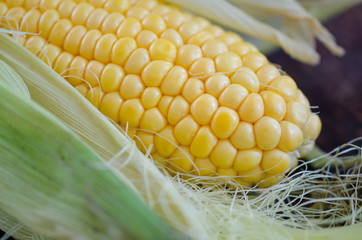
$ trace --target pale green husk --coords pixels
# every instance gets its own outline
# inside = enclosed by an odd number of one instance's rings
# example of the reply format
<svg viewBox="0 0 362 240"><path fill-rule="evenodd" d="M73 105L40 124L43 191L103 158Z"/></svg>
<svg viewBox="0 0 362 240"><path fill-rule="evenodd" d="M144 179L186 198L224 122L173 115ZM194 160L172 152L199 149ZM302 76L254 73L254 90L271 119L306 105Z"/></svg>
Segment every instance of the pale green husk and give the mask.
<svg viewBox="0 0 362 240"><path fill-rule="evenodd" d="M357 165L350 174L338 175L331 174L328 169L293 172L279 184L267 189L228 189L222 184L212 184L212 179L197 177L186 180L178 175L171 177L166 171L162 172L147 158L137 150L133 141L128 138L62 78L32 54L15 43L9 37L0 34L0 58L18 73L25 83L32 99L55 116L73 131L108 163L108 167L123 176L128 183L151 208L165 219L170 225L194 239L261 239L265 240L282 239L338 239L342 237L357 240L362 233L362 222L360 173L361 165ZM17 220L12 216L1 216L0 227L7 231L20 227L18 239L30 239L25 236L32 236L32 226L21 218ZM64 204L64 214L61 221L66 221L73 211L77 212L77 205ZM20 179L11 183L23 187L33 182L28 179ZM37 231L47 236L49 233L46 227L38 227ZM351 143L347 149L360 149ZM53 237L60 230L55 227L52 231ZM201 188L199 183L210 183ZM327 209L323 208L326 204L333 206ZM43 211L44 216L52 213ZM54 221L52 226L57 226L58 222ZM110 217L117 213L109 212ZM48 188L40 184L39 188ZM58 236L57 239L67 239ZM89 218L91 222L96 220ZM343 227L335 226L350 225Z"/></svg>

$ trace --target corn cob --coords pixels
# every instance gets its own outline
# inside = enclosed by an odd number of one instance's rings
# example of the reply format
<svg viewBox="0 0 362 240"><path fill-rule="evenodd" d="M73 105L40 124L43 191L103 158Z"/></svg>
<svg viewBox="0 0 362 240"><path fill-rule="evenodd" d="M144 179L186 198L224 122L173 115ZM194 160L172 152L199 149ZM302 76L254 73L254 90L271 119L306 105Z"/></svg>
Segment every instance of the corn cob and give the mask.
<svg viewBox="0 0 362 240"><path fill-rule="evenodd" d="M176 7L149 0L72 0L15 0L0 0L0 27L37 34L14 37L18 42L36 55L60 74L96 107L113 121L128 130L128 134L135 139L141 151L150 153L154 160L174 171L206 176L213 175L227 176L246 186L251 186L270 178L284 174L294 166L293 159L306 143L313 145L320 132L321 126L319 117L310 111L309 103L292 78L283 74L252 45L233 33L211 24L206 20L181 11Z"/></svg>

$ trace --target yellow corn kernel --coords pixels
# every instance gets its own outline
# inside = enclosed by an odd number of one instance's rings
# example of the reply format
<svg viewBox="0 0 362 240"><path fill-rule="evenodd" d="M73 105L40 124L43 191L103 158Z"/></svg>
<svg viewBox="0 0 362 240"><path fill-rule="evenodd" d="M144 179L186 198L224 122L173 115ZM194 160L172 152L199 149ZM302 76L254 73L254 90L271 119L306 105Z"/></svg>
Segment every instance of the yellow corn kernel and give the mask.
<svg viewBox="0 0 362 240"><path fill-rule="evenodd" d="M235 157L237 153L237 151L233 145L231 144L229 140L227 140L223 139L218 141L210 156L211 162L216 166L222 168L230 168L233 166Z"/></svg>
<svg viewBox="0 0 362 240"><path fill-rule="evenodd" d="M216 37L218 37L222 35L222 33L223 35L225 31L220 27L216 25L211 25L207 26L203 29L209 32L215 36Z"/></svg>
<svg viewBox="0 0 362 240"><path fill-rule="evenodd" d="M178 172L190 172L192 169L194 164L193 161L194 157L193 156L188 148L188 147L181 146L181 151L178 147L175 151L170 157L169 159L169 163L168 167L172 170L174 170Z"/></svg>
<svg viewBox="0 0 362 240"><path fill-rule="evenodd" d="M94 9L94 8L95 7L88 3L79 3L73 10L71 16L71 21L72 21L74 25L85 25L87 19L90 14Z"/></svg>
<svg viewBox="0 0 362 240"><path fill-rule="evenodd" d="M167 124L167 122L165 118L160 112L157 108L150 108L152 109L147 109L144 113L140 123L140 128L143 129L152 131L157 132L164 128Z"/></svg>
<svg viewBox="0 0 362 240"><path fill-rule="evenodd" d="M60 54L62 50L58 47L54 45L50 44L47 44L42 50L38 56L39 58L43 60L43 62L44 62L51 67L54 66L55 61Z"/></svg>
<svg viewBox="0 0 362 240"><path fill-rule="evenodd" d="M134 128L139 127L141 119L143 115L144 111L142 104L138 98L136 99L130 99L125 101L122 105L120 111L119 120L120 118L120 123L124 126L128 125L128 127Z"/></svg>
<svg viewBox="0 0 362 240"><path fill-rule="evenodd" d="M254 130L253 125L250 123L244 122L240 122L230 138L230 139L234 146L235 146L239 149L248 149L254 147L256 144Z"/></svg>
<svg viewBox="0 0 362 240"><path fill-rule="evenodd" d="M216 97L219 97L220 93L230 84L230 79L226 76L222 74L216 74L218 75L213 75L208 78L205 83L205 86L206 92Z"/></svg>
<svg viewBox="0 0 362 240"><path fill-rule="evenodd" d="M244 87L238 84L231 84L225 88L222 92L218 99L220 104L220 105L228 107L233 109L237 109L245 98L246 98L248 94L248 90Z"/></svg>
<svg viewBox="0 0 362 240"><path fill-rule="evenodd" d="M194 161L194 163L197 169L196 169L194 173L199 175L202 176L208 176L212 175L216 173L217 167L207 158L196 158Z"/></svg>
<svg viewBox="0 0 362 240"><path fill-rule="evenodd" d="M145 85L149 87L159 87L162 81L165 77L173 65L170 62L161 60L157 60L149 63L144 69L142 73L142 78Z"/></svg>
<svg viewBox="0 0 362 240"><path fill-rule="evenodd" d="M201 26L197 24L194 20L188 20L181 24L181 25L178 30L179 30L180 33L184 40L185 41L186 41L192 36L200 30Z"/></svg>
<svg viewBox="0 0 362 240"><path fill-rule="evenodd" d="M188 76L187 71L183 68L179 66L174 66L167 74L162 83L160 87L163 94L170 95L179 95L181 92L183 86L186 81Z"/></svg>
<svg viewBox="0 0 362 240"><path fill-rule="evenodd" d="M145 108L147 109L156 107L159 102L161 98L162 94L159 88L153 87L147 87L143 92L141 98L142 103Z"/></svg>
<svg viewBox="0 0 362 240"><path fill-rule="evenodd" d="M254 72L248 68L244 67L241 67L243 68L239 68L235 73L233 73L230 79L231 83L236 83L241 85L247 89L249 93L258 93L260 88L260 86L258 78Z"/></svg>
<svg viewBox="0 0 362 240"><path fill-rule="evenodd" d="M125 37L134 37L140 32L142 28L141 24L137 19L133 18L125 18L119 26L117 30L117 36L118 38Z"/></svg>
<svg viewBox="0 0 362 240"><path fill-rule="evenodd" d="M194 61L202 57L202 51L200 47L193 45L184 45L179 48L177 53L176 64L188 69Z"/></svg>
<svg viewBox="0 0 362 240"><path fill-rule="evenodd" d="M199 125L190 114L183 119L179 122L176 125L174 129L176 139L182 144L187 146L190 145L193 139L198 131L199 127Z"/></svg>
<svg viewBox="0 0 362 240"><path fill-rule="evenodd" d="M266 175L265 174L262 169L258 166L251 170L243 171L238 172L238 175L244 180L251 183L258 183L264 179L262 178Z"/></svg>
<svg viewBox="0 0 362 240"><path fill-rule="evenodd" d="M100 80L99 76L101 76L104 68L105 68L105 65L103 63L93 60L92 60L88 62L85 73L84 80L90 84L90 86L94 87L96 86L100 86Z"/></svg>
<svg viewBox="0 0 362 240"><path fill-rule="evenodd" d="M24 0L6 0L6 5L10 8L22 6L24 2Z"/></svg>
<svg viewBox="0 0 362 240"><path fill-rule="evenodd" d="M156 152L152 153L151 152L151 157L156 166L160 166L159 165L163 166L167 166L168 164L168 159L163 157Z"/></svg>
<svg viewBox="0 0 362 240"><path fill-rule="evenodd" d="M16 30L17 31L21 29L20 22L21 24L21 19L22 19L26 12L24 8L20 7L13 7L15 8L10 8L5 15L6 22L5 20L4 22L5 26L10 29L12 30Z"/></svg>
<svg viewBox="0 0 362 240"><path fill-rule="evenodd" d="M259 94L255 93L250 93L245 99L238 110L238 114L239 114L241 120L248 122L254 123L264 115L264 105L262 97Z"/></svg>
<svg viewBox="0 0 362 240"><path fill-rule="evenodd" d="M38 33L39 32L38 27L38 23L41 16L41 12L39 10L35 9L32 9L26 13L22 19L21 24L21 26L20 30L26 32ZM1 11L0 9L0 16L2 16Z"/></svg>
<svg viewBox="0 0 362 240"><path fill-rule="evenodd" d="M158 35L162 32L163 32L166 27L166 24L162 16L158 15L159 14L150 13L143 18L142 23L142 24L144 28L153 32L157 35Z"/></svg>
<svg viewBox="0 0 362 240"><path fill-rule="evenodd" d="M137 49L137 44L135 40L133 38L129 37L119 38L114 44L111 53L111 61L116 64L123 66L126 61L132 53L133 52Z"/></svg>
<svg viewBox="0 0 362 240"><path fill-rule="evenodd" d="M193 140L190 146L190 150L193 155L199 158L203 158L208 157L218 141L217 137L213 134L211 129L207 126L201 126Z"/></svg>
<svg viewBox="0 0 362 240"><path fill-rule="evenodd" d="M105 94L100 105L100 111L105 115L110 118L115 122L118 123L119 121L119 113L121 105L123 101L120 96L118 92L113 92Z"/></svg>
<svg viewBox="0 0 362 240"><path fill-rule="evenodd" d="M107 0L88 0L92 5L98 8L99 8L103 7L105 3Z"/></svg>
<svg viewBox="0 0 362 240"><path fill-rule="evenodd" d="M96 44L98 40L102 35L102 34L99 30L93 29L89 31L88 31L83 38L80 45L79 54L83 57L89 60L92 60L94 55L94 51Z"/></svg>
<svg viewBox="0 0 362 240"><path fill-rule="evenodd" d="M297 88L296 84L293 79L288 76L286 76L282 75L284 76L279 76L274 79L269 85L268 89L267 90L273 91L277 93L282 96L285 100L285 101L289 101L295 98L297 93Z"/></svg>
<svg viewBox="0 0 362 240"><path fill-rule="evenodd" d="M262 66L268 62L268 61L264 55L258 52L250 52L243 56L243 65L247 67L254 71L256 71L262 67Z"/></svg>
<svg viewBox="0 0 362 240"><path fill-rule="evenodd" d="M63 76L66 76L69 68L70 64L72 61L74 57L75 56L67 52L62 52L58 57L53 67L54 70L59 74Z"/></svg>
<svg viewBox="0 0 362 240"><path fill-rule="evenodd" d="M103 21L102 25L101 26L101 31L104 33L111 33L115 34L122 21L124 20L124 16L121 13L115 12L108 14Z"/></svg>
<svg viewBox="0 0 362 240"><path fill-rule="evenodd" d="M154 147L155 138L155 134L144 131L138 131L136 135L136 144L138 148L139 149L144 153L145 153L150 150L150 152L151 154L156 153L155 146ZM161 155L160 157L162 157Z"/></svg>
<svg viewBox="0 0 362 240"><path fill-rule="evenodd" d="M68 52L75 55L78 55L79 53L80 46L82 39L87 32L87 29L83 26L79 25L74 27L69 31L69 32L65 38L63 46L63 49Z"/></svg>
<svg viewBox="0 0 362 240"><path fill-rule="evenodd" d="M185 20L185 16L184 14L177 10L172 10L164 14L164 18L166 23L169 28L177 29Z"/></svg>
<svg viewBox="0 0 362 240"><path fill-rule="evenodd" d="M39 6L40 9L42 10L53 9L57 8L57 7L59 4L61 0L41 0Z"/></svg>
<svg viewBox="0 0 362 240"><path fill-rule="evenodd" d="M291 159L288 153L282 151L276 148L271 150L265 151L263 153L263 157L261 162L261 166L263 170L270 174L276 175L278 174L282 174L286 172L290 166L291 162Z"/></svg>
<svg viewBox="0 0 362 240"><path fill-rule="evenodd" d="M308 99L307 98L303 93L302 91L298 89L297 91L297 95L295 99L295 101L297 101L301 103L309 109L310 108L310 104Z"/></svg>
<svg viewBox="0 0 362 240"><path fill-rule="evenodd" d="M213 60L209 58L200 58L196 60L195 60L190 67L189 70L190 75L197 78L204 78L208 77L215 72L215 64Z"/></svg>
<svg viewBox="0 0 362 240"><path fill-rule="evenodd" d="M78 56L76 56L72 61L69 67L69 69L67 73L68 76L67 81L73 86L81 83L82 82L83 82L85 70L88 63L88 62L85 58Z"/></svg>
<svg viewBox="0 0 362 240"><path fill-rule="evenodd" d="M173 98L172 96L164 96L166 95L162 96L158 105L158 107L161 113L165 116L167 116L169 107Z"/></svg>
<svg viewBox="0 0 362 240"><path fill-rule="evenodd" d="M99 107L102 101L104 94L99 87L96 87L89 90L86 96L86 97L96 108L100 108Z"/></svg>
<svg viewBox="0 0 362 240"><path fill-rule="evenodd" d="M167 126L158 133L155 137L154 143L157 151L162 157L167 157L171 156L174 151L176 150L177 142L174 135L173 127L171 126Z"/></svg>
<svg viewBox="0 0 362 240"><path fill-rule="evenodd" d="M202 49L204 56L209 58L213 58L220 54L225 52L229 50L228 49L225 43L220 40L214 39L209 39L202 45Z"/></svg>
<svg viewBox="0 0 362 240"><path fill-rule="evenodd" d="M136 98L140 97L145 88L140 76L132 74L130 74L125 76L121 84L120 91L121 96L125 99Z"/></svg>
<svg viewBox="0 0 362 240"><path fill-rule="evenodd" d="M130 7L127 12L126 15L128 18L134 18L140 21L149 13L147 9L139 6L132 6L134 7Z"/></svg>
<svg viewBox="0 0 362 240"><path fill-rule="evenodd" d="M182 90L182 94L189 103L195 102L193 101L202 94L204 93L204 85L202 81L194 78L189 78L186 82Z"/></svg>
<svg viewBox="0 0 362 240"><path fill-rule="evenodd" d="M222 107L218 108L211 122L211 127L216 136L221 139L230 137L236 128L239 122L239 117L236 111L226 107Z"/></svg>
<svg viewBox="0 0 362 240"><path fill-rule="evenodd" d="M214 114L218 107L218 102L216 98L209 94L203 94L197 98L191 105L191 106L190 110L192 115L196 120L198 123L202 125L209 124Z"/></svg>
<svg viewBox="0 0 362 240"><path fill-rule="evenodd" d="M102 89L103 91L108 92L117 91L120 87L121 82L124 76L124 72L122 68L119 66L115 64L107 64L103 70L102 73L100 80Z"/></svg>
<svg viewBox="0 0 362 240"><path fill-rule="evenodd" d="M87 84L86 83L82 83L80 84L75 86L75 88L79 93L85 97L87 94L89 90L89 88Z"/></svg>
<svg viewBox="0 0 362 240"><path fill-rule="evenodd" d="M309 112L306 106L299 102L295 101L291 101L287 103L286 107L286 111L285 120L289 121L295 124L301 128L303 128L308 119L309 115Z"/></svg>
<svg viewBox="0 0 362 240"><path fill-rule="evenodd" d="M290 152L296 150L301 144L303 140L303 133L301 129L296 125L290 122L286 121L282 121L281 123L280 121L281 132L281 136L280 141L277 147L282 150L286 152Z"/></svg>
<svg viewBox="0 0 362 240"><path fill-rule="evenodd" d="M116 35L110 33L106 33L108 34L105 34L98 40L94 50L94 59L99 61L103 63L107 63L110 62L110 57L113 44L115 43L117 39Z"/></svg>
<svg viewBox="0 0 362 240"><path fill-rule="evenodd" d="M128 0L109 0L103 5L104 9L110 12L119 12L123 13L124 12L129 8L130 4Z"/></svg>
<svg viewBox="0 0 362 240"><path fill-rule="evenodd" d="M260 119L254 124L255 137L257 146L261 149L266 150L270 150L276 147L279 142L281 135L281 128L279 122L273 118L266 116L265 116Z"/></svg>
<svg viewBox="0 0 362 240"><path fill-rule="evenodd" d="M47 39L50 32L55 24L59 21L60 17L57 11L55 10L46 10L41 16L39 22L38 29L41 37Z"/></svg>
<svg viewBox="0 0 362 240"><path fill-rule="evenodd" d="M58 46L62 46L68 33L72 27L73 26L72 22L67 19L61 19L55 24L49 34L49 42L53 44Z"/></svg>
<svg viewBox="0 0 362 240"><path fill-rule="evenodd" d="M166 29L160 36L160 38L169 40L170 41L174 44L176 48L183 46L184 43L182 38L178 32L176 30L172 29Z"/></svg>
<svg viewBox="0 0 362 240"><path fill-rule="evenodd" d="M143 48L147 48L157 39L157 35L151 31L147 30L143 30L138 34L137 39L137 43L139 47Z"/></svg>
<svg viewBox="0 0 362 240"><path fill-rule="evenodd" d="M153 0L139 0L135 2L135 5L138 6L143 7L149 10L151 10L157 6L158 2Z"/></svg>
<svg viewBox="0 0 362 240"><path fill-rule="evenodd" d="M88 17L86 22L85 25L88 29L101 29L102 24L104 20L108 14L109 13L105 10L101 8L97 8L93 12L92 11Z"/></svg>
<svg viewBox="0 0 362 240"><path fill-rule="evenodd" d="M189 39L187 43L195 45L200 46L205 42L208 40L213 38L213 35L210 33L206 31L201 31L195 34Z"/></svg>
<svg viewBox="0 0 362 240"><path fill-rule="evenodd" d="M245 42L239 42L241 41L237 42L236 42L228 46L229 50L234 52L240 56L241 57L245 56L246 54L250 52L254 52L258 50L257 49L249 43Z"/></svg>
<svg viewBox="0 0 362 240"><path fill-rule="evenodd" d="M237 171L242 172L250 171L256 168L260 163L262 159L263 153L259 148L254 147L254 148L249 149L241 150L238 151L235 159L234 167Z"/></svg>
<svg viewBox="0 0 362 240"><path fill-rule="evenodd" d="M242 41L242 38L238 35L232 32L227 32L223 33L219 36L216 38L218 39L225 43L227 45L231 45Z"/></svg>
<svg viewBox="0 0 362 240"><path fill-rule="evenodd" d="M223 72L227 74L232 73L232 72L237 70L238 69L242 66L242 62L240 58L237 54L233 52L228 51L218 55L215 59L216 66L216 70L219 72Z"/></svg>
<svg viewBox="0 0 362 240"><path fill-rule="evenodd" d="M218 175L225 176L233 177L237 176L237 171L233 168L218 168L217 171ZM226 179L228 179L227 177Z"/></svg>
<svg viewBox="0 0 362 240"><path fill-rule="evenodd" d="M0 16L4 16L8 10L8 4L3 2L0 2Z"/></svg>
<svg viewBox="0 0 362 240"><path fill-rule="evenodd" d="M144 68L150 61L150 59L149 54L147 50L143 48L138 48L132 53L126 62L124 66L124 68L127 73L140 74Z"/></svg>
<svg viewBox="0 0 362 240"><path fill-rule="evenodd" d="M311 113L307 122L304 127L303 132L305 138L309 140L316 140L319 135L321 131L321 123L320 119L317 114Z"/></svg>
<svg viewBox="0 0 362 240"><path fill-rule="evenodd" d="M71 0L64 0L66 1L62 1L58 7L58 9L59 13L62 18L69 18L73 11L76 6L76 3ZM31 7L36 7L34 6L33 6Z"/></svg>
<svg viewBox="0 0 362 240"><path fill-rule="evenodd" d="M175 125L176 124L186 116L188 115L190 110L190 106L188 102L181 96L176 96L172 101L169 107L167 119L168 121L171 125Z"/></svg>
<svg viewBox="0 0 362 240"><path fill-rule="evenodd" d="M265 116L269 116L277 120L277 121L281 121L284 117L286 113L286 104L284 99L278 94L274 92L270 91L261 91L260 94L264 101L264 110L265 108L264 114Z"/></svg>
<svg viewBox="0 0 362 240"><path fill-rule="evenodd" d="M166 39L158 39L152 43L149 49L151 58L153 60L163 60L173 62L176 58L177 50L174 44L170 41Z"/></svg>
<svg viewBox="0 0 362 240"><path fill-rule="evenodd" d="M272 64L268 63L266 64L265 64L259 69L258 69L256 73L260 82L260 88L261 90L265 90L272 80L273 80L281 75L280 72L277 67Z"/></svg>

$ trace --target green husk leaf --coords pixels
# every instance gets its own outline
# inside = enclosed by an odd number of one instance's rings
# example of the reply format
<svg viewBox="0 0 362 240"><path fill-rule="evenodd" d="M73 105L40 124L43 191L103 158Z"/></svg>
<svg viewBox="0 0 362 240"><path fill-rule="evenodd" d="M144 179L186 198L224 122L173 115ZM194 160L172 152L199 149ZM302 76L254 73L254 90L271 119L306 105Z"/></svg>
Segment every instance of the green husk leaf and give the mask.
<svg viewBox="0 0 362 240"><path fill-rule="evenodd" d="M25 96L19 94L0 76L0 178L0 208L7 213L19 219L22 223L40 233L58 239L181 239L185 239L148 208L140 197L135 193L106 165L104 161L56 118ZM4 64L0 63L0 72L5 72ZM11 73L7 67L7 73L16 77L16 73Z"/></svg>

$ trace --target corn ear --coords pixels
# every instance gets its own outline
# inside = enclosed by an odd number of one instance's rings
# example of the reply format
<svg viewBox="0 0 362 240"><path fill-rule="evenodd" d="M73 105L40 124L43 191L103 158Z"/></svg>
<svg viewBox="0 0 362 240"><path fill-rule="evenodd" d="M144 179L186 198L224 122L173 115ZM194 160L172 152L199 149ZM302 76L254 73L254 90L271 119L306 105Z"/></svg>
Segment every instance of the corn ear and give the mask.
<svg viewBox="0 0 362 240"><path fill-rule="evenodd" d="M164 221L147 207L138 195L134 192L106 165L104 161L56 118L24 95L19 95L9 83L5 83L4 73L0 77L0 165L0 174L2 181L0 181L0 208L7 213L20 219L22 223L40 233L58 239L185 239ZM10 71L6 64L0 63L0 71L17 78L16 73Z"/></svg>

